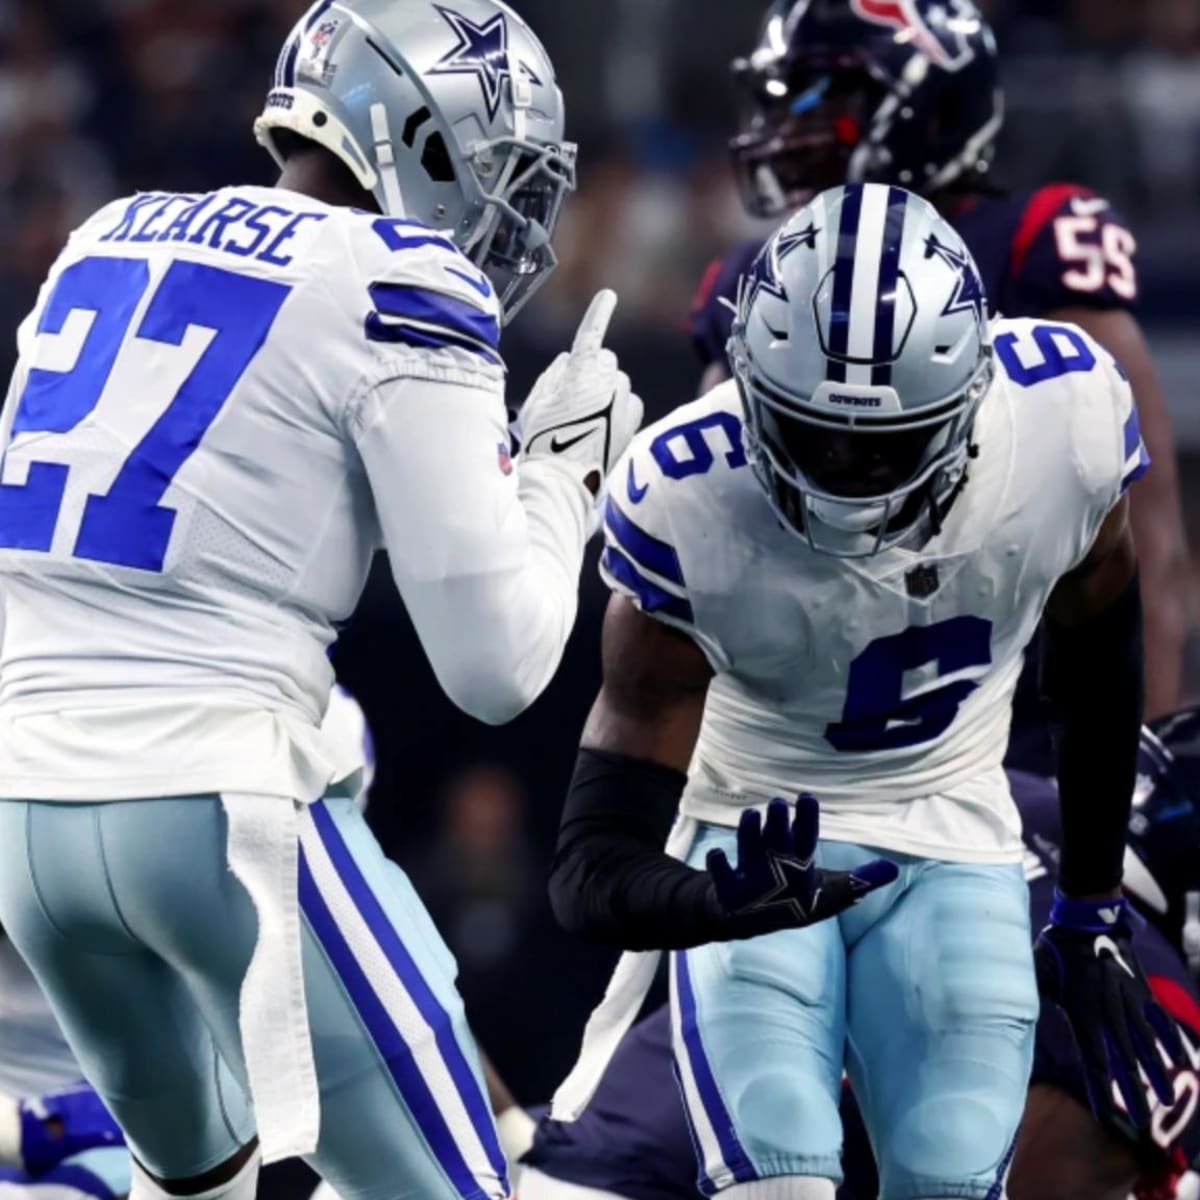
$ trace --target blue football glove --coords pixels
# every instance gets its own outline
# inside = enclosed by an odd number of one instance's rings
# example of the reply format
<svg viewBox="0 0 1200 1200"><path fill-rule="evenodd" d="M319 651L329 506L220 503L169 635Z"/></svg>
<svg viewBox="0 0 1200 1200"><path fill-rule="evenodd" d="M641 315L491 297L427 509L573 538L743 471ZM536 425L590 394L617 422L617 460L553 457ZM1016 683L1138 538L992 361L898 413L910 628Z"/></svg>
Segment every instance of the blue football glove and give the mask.
<svg viewBox="0 0 1200 1200"><path fill-rule="evenodd" d="M737 832L738 864L732 867L723 851L717 848L707 854L706 864L713 881L717 899L727 918L731 937L744 937L810 925L833 916L858 903L866 894L895 880L899 872L895 863L882 859L872 860L851 871L827 871L814 865L819 829L819 804L813 796L804 793L796 800L794 820L790 818L788 801L778 797L768 804L765 824L756 808L743 811Z"/></svg>
<svg viewBox="0 0 1200 1200"><path fill-rule="evenodd" d="M1174 1090L1159 1053L1158 1046L1180 1067L1187 1065L1177 1026L1155 1000L1132 946L1134 915L1123 898L1093 902L1067 899L1056 891L1048 925L1039 934L1033 951L1040 993L1065 1012L1079 1051L1091 1107L1099 1122L1124 1134L1147 1129L1151 1116L1139 1069L1164 1105L1175 1104ZM1112 1095L1115 1083L1128 1117L1122 1114Z"/></svg>
<svg viewBox="0 0 1200 1200"><path fill-rule="evenodd" d="M34 1177L43 1175L63 1160L87 1150L124 1144L123 1133L94 1090L84 1084L76 1088L20 1102L19 1113L21 1128L21 1156L25 1169Z"/></svg>

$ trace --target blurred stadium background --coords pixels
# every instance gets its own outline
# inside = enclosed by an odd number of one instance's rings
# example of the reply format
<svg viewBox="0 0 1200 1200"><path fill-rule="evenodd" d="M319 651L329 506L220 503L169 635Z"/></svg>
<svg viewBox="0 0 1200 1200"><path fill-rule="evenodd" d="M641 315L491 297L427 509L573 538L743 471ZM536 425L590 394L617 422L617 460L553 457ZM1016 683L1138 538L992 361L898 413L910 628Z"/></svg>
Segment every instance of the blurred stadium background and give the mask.
<svg viewBox="0 0 1200 1200"><path fill-rule="evenodd" d="M380 755L371 816L385 848L409 870L459 959L464 993L480 1038L525 1103L544 1099L570 1062L586 1011L603 986L611 960L556 933L542 885L577 736L598 682L597 630L606 595L589 564L577 630L560 677L532 711L504 731L481 728L455 712L437 688L383 570L378 571L336 654L339 673L367 710ZM742 214L726 167L726 143L736 122L728 59L752 46L764 1L754 0L511 0L545 40L566 93L569 133L580 145L580 193L570 202L558 242L563 266L505 339L515 399L566 340L595 287L613 285L622 295L614 344L655 416L692 396L699 377L681 323L707 261L754 227ZM0 0L0 358L7 374L15 354L11 333L32 304L39 280L74 224L109 197L138 188L198 190L233 182L272 182L273 166L250 135L281 39L304 7L304 0ZM992 0L983 3L1000 41L1009 112L994 181L1017 189L1063 178L1096 187L1124 212L1139 237L1142 311L1177 423L1195 574L1200 573L1200 90L1200 0ZM1193 654L1188 694L1200 697L1200 655Z"/></svg>

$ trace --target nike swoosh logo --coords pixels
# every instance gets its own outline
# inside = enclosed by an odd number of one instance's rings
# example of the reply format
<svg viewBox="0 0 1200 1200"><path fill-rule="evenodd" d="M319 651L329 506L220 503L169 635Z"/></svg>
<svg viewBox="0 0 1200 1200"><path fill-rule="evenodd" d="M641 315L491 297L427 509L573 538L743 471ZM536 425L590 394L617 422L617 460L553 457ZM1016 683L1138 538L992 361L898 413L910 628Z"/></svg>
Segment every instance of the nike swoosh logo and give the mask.
<svg viewBox="0 0 1200 1200"><path fill-rule="evenodd" d="M471 275L454 267L446 266L444 270L467 284L480 295L485 298L490 298L492 294L491 284L484 278Z"/></svg>
<svg viewBox="0 0 1200 1200"><path fill-rule="evenodd" d="M564 441L560 441L557 435L552 436L550 446L552 453L562 453L586 439L594 430L588 429L582 433Z"/></svg>
<svg viewBox="0 0 1200 1200"><path fill-rule="evenodd" d="M1092 198L1078 197L1073 197L1071 201L1072 212L1080 216L1094 216L1108 209L1110 205L1108 201L1101 197Z"/></svg>
<svg viewBox="0 0 1200 1200"><path fill-rule="evenodd" d="M637 486L634 463L630 460L627 481L627 492L629 500L635 505L640 504L649 490L649 485Z"/></svg>
<svg viewBox="0 0 1200 1200"><path fill-rule="evenodd" d="M1096 957L1101 957L1103 951L1107 951L1122 969L1132 978L1136 978L1135 972L1122 957L1119 949L1114 941L1105 935L1096 938L1093 945L1093 950Z"/></svg>

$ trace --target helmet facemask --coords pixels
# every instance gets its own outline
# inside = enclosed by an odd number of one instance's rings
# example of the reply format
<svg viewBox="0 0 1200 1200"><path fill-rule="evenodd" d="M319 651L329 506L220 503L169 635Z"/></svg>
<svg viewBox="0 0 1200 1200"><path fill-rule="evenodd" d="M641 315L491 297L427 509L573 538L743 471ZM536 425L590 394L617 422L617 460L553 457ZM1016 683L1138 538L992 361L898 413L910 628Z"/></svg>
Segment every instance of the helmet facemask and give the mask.
<svg viewBox="0 0 1200 1200"><path fill-rule="evenodd" d="M506 137L475 147L465 166L471 177L465 185L473 188L471 211L480 213L473 227L459 236L465 253L486 273L497 290L506 323L527 303L558 263L551 244L566 196L575 188L575 145L568 143L557 147Z"/></svg>
<svg viewBox="0 0 1200 1200"><path fill-rule="evenodd" d="M807 541L812 550L844 558L865 558L897 546L914 544L936 532L965 479L975 414L994 377L990 348L963 392L938 405L890 417L841 416L818 411L777 391L754 371L743 342L734 356L734 367L746 417L745 441L755 474L782 523ZM734 344L740 339L735 325Z"/></svg>

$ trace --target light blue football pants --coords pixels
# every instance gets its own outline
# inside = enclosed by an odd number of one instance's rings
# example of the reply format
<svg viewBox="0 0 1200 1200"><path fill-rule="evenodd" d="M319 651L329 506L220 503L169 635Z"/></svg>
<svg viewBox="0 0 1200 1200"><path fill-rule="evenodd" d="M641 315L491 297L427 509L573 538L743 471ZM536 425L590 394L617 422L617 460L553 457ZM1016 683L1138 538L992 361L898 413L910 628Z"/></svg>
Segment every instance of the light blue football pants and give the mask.
<svg viewBox="0 0 1200 1200"><path fill-rule="evenodd" d="M708 1194L758 1178L798 1175L841 1180L839 1102L844 1066L854 1087L880 1168L881 1200L959 1197L994 1200L999 1197L1025 1101L1038 1007L1029 931L1028 892L1020 865L956 865L883 851L900 866L900 878L839 917L814 926L739 942L710 945L671 956L676 1067L698 1153L701 1190ZM823 840L817 857L829 869L847 869L882 852ZM705 824L690 854L691 865L701 866L709 849L720 846L734 859L736 830Z"/></svg>
<svg viewBox="0 0 1200 1200"><path fill-rule="evenodd" d="M256 942L257 922L251 899L226 867L226 816L216 796L90 804L61 804L0 800L0 921L42 985L85 1074L120 1123L136 1156L155 1176L188 1179L220 1164L255 1135L239 1031L238 992ZM352 800L326 800L305 811L318 836L317 853L301 854L299 878L305 988L321 1102L320 1144L309 1162L348 1200L498 1200L508 1194L506 1170L455 982L455 964L407 879L382 853Z"/></svg>

